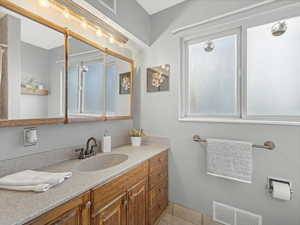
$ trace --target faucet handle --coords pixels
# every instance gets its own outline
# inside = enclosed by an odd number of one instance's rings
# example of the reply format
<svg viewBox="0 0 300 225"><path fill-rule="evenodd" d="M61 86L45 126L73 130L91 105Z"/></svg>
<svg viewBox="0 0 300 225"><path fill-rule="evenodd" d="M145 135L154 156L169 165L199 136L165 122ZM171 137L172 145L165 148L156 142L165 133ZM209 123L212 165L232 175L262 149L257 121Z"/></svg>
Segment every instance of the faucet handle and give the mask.
<svg viewBox="0 0 300 225"><path fill-rule="evenodd" d="M80 149L76 149L75 152L79 152L80 154L79 155L79 159L84 159L85 158L84 153L84 148L78 148Z"/></svg>

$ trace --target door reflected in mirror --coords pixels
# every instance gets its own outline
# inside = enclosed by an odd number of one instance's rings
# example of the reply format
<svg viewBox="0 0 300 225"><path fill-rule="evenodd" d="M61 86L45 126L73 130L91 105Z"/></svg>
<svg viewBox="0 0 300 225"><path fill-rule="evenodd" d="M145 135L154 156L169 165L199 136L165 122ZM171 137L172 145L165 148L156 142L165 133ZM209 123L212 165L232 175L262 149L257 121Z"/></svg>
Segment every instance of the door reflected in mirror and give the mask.
<svg viewBox="0 0 300 225"><path fill-rule="evenodd" d="M107 59L107 78L106 93L107 111L106 113L108 117L119 116L131 116L131 101L132 79L132 64L128 62L114 56L108 54Z"/></svg>
<svg viewBox="0 0 300 225"><path fill-rule="evenodd" d="M64 49L65 38L64 34L27 18L16 13L1 7L0 12L0 47L0 119L5 120L36 119L59 118L64 118L65 110L65 94Z"/></svg>
<svg viewBox="0 0 300 225"><path fill-rule="evenodd" d="M80 118L101 117L105 115L105 99L104 95L105 85L105 53L94 47L73 37L69 38L68 77L68 118Z"/></svg>

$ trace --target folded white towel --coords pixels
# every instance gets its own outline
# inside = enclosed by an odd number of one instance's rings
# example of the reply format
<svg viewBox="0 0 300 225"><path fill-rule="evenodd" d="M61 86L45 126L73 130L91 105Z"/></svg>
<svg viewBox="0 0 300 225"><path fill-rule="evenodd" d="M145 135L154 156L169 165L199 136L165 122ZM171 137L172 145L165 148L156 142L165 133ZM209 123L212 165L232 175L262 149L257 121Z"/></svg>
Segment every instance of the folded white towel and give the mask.
<svg viewBox="0 0 300 225"><path fill-rule="evenodd" d="M20 172L5 176L5 177L0 178L0 185L5 186L33 186L43 184L48 184L52 186L62 183L65 179L69 178L73 175L72 174L71 172L60 173L56 173L37 171L30 170L26 170Z"/></svg>
<svg viewBox="0 0 300 225"><path fill-rule="evenodd" d="M238 181L246 183L252 183L253 158L252 144L247 142L226 140L208 139L207 142L207 173L210 175Z"/></svg>
<svg viewBox="0 0 300 225"><path fill-rule="evenodd" d="M0 185L0 189L4 189L18 191L26 191L41 192L45 192L49 190L53 185L47 184L37 184L39 185L25 186L10 186Z"/></svg>

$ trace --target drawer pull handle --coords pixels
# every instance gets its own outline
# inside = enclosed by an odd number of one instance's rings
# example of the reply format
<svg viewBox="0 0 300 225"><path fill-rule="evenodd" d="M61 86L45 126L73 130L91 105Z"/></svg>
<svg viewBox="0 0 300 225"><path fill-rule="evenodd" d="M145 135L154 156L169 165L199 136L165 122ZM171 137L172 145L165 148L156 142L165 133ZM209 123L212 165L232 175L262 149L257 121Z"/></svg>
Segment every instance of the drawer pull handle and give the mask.
<svg viewBox="0 0 300 225"><path fill-rule="evenodd" d="M128 202L128 200L124 200L123 204L126 206L127 206Z"/></svg>
<svg viewBox="0 0 300 225"><path fill-rule="evenodd" d="M90 208L91 206L91 201L88 201L85 206L86 208Z"/></svg>

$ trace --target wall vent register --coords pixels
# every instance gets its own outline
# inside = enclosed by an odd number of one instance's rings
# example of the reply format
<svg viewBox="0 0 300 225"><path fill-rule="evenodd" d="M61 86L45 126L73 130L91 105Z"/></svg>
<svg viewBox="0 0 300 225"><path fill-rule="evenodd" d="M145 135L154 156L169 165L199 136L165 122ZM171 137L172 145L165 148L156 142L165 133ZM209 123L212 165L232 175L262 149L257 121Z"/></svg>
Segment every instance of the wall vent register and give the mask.
<svg viewBox="0 0 300 225"><path fill-rule="evenodd" d="M262 216L255 214L251 212L240 209L221 203L214 201L213 204L213 220L217 222L221 223L225 225L262 225Z"/></svg>

